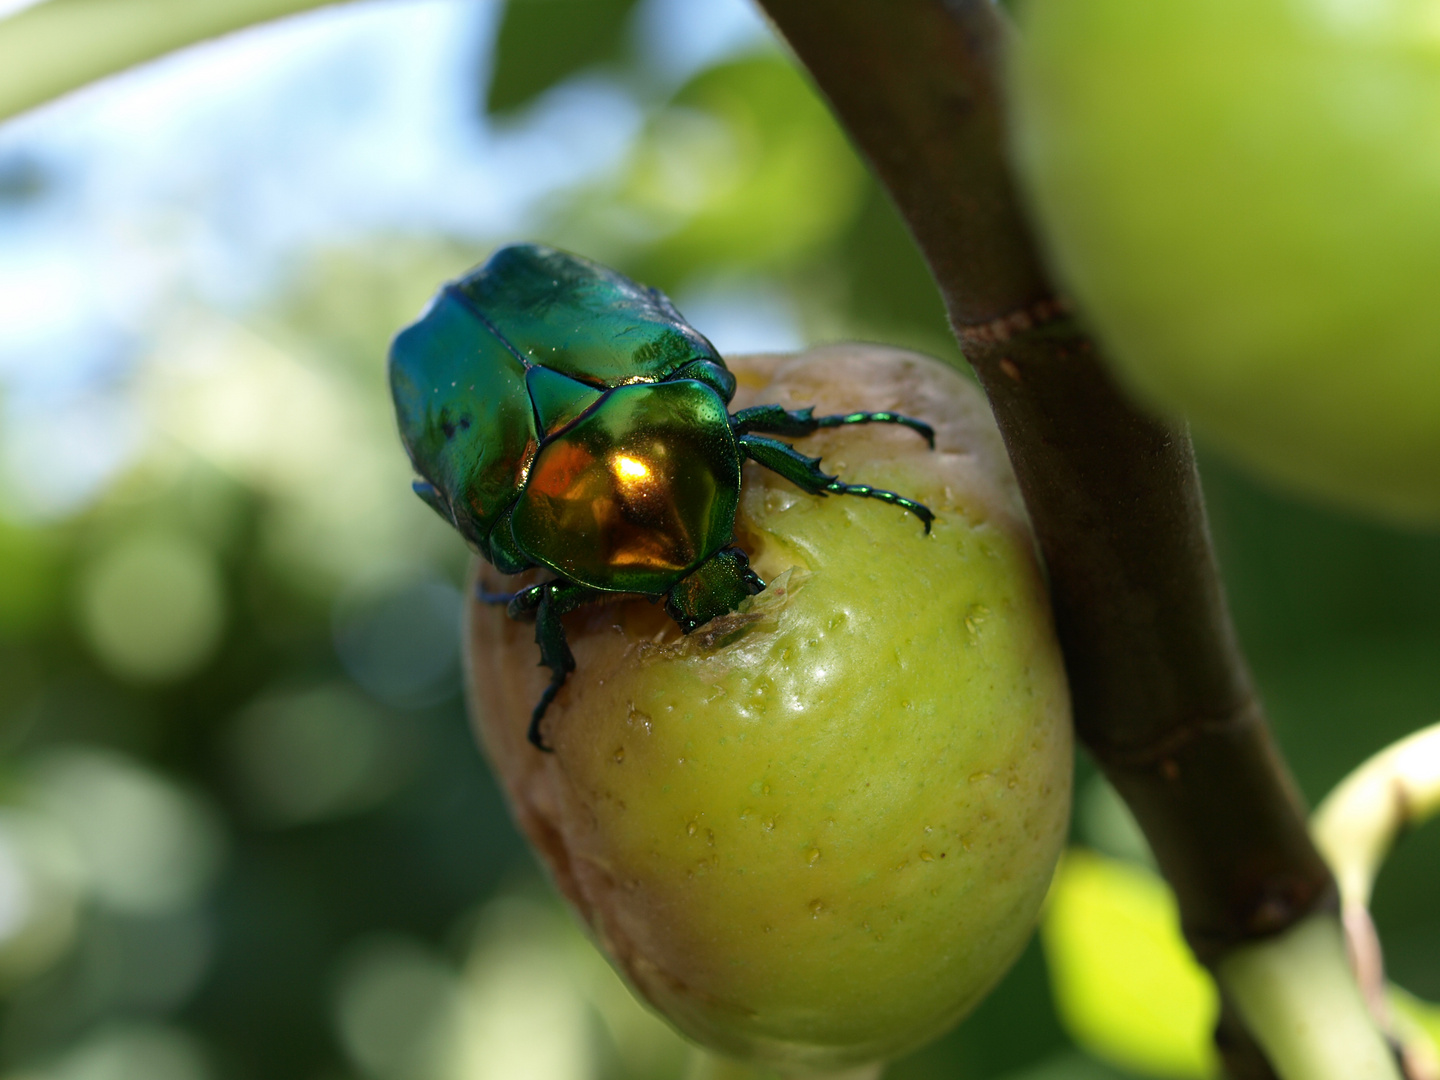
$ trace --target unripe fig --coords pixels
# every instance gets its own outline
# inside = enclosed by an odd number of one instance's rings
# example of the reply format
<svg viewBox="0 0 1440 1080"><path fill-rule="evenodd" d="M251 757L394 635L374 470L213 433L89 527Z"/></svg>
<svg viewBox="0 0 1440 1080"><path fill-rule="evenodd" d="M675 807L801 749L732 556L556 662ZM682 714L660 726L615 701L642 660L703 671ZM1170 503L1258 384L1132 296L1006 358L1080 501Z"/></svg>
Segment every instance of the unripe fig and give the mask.
<svg viewBox="0 0 1440 1080"><path fill-rule="evenodd" d="M897 410L935 425L934 452L912 431L881 425L824 432L797 444L852 481L903 491L935 510L933 533L901 509L865 499L808 496L772 472L747 465L735 536L769 587L737 611L686 635L655 605L630 599L580 609L565 621L578 666L544 718L545 754L525 740L529 713L549 677L537 664L532 629L477 601L468 610L469 693L481 736L516 818L599 943L634 988L684 1033L725 1054L794 1068L830 1068L889 1057L939 1033L976 1005L1025 946L1052 873L1068 820L1072 746L1068 694L1034 543L1000 439L981 394L954 371L922 356L871 346L832 346L793 356L729 359L740 385L735 408L768 401L832 414L864 409ZM504 582L486 566L480 580L492 590Z"/></svg>
<svg viewBox="0 0 1440 1080"><path fill-rule="evenodd" d="M1435 5L1431 0L1164 0L1024 0L1010 64L1013 145L1017 164L1055 268L1133 387L1162 409L1189 417L1201 433L1254 469L1306 492L1403 520L1440 523L1440 306L1433 295L1440 268L1440 55L1434 47Z"/></svg>

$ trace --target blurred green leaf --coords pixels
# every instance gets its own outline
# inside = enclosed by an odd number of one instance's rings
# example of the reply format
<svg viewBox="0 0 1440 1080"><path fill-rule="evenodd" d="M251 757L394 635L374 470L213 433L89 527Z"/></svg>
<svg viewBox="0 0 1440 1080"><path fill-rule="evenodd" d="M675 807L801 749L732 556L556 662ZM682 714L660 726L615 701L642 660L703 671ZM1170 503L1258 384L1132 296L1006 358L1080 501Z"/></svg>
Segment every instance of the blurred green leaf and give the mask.
<svg viewBox="0 0 1440 1080"><path fill-rule="evenodd" d="M32 629L48 615L58 601L60 568L59 537L14 525L0 518L0 566L5 569L0 575L0 636L18 636Z"/></svg>
<svg viewBox="0 0 1440 1080"><path fill-rule="evenodd" d="M18 113L96 80L183 47L254 24L331 3L337 0L132 0L45 0L0 20L0 120Z"/></svg>
<svg viewBox="0 0 1440 1080"><path fill-rule="evenodd" d="M651 117L617 179L597 183L556 210L561 243L613 263L647 283L672 290L694 275L792 271L830 249L856 216L865 192L865 170L821 101L795 67L782 56L765 54L722 63L699 74Z"/></svg>
<svg viewBox="0 0 1440 1080"><path fill-rule="evenodd" d="M658 205L683 203L687 183L701 196L688 223L660 244L661 249L685 249L696 262L724 262L743 266L782 262L830 239L852 220L859 207L865 174L848 141L804 77L785 58L764 56L735 62L707 71L681 90L643 149L634 182ZM722 123L723 133L708 133L692 121L697 113Z"/></svg>
<svg viewBox="0 0 1440 1080"><path fill-rule="evenodd" d="M1114 860L1074 848L1063 859L1050 894L1041 933L1061 1020L1077 1043L1099 1057L1148 1076L1193 1080L1217 1074L1211 1035L1219 1002L1212 982L1191 955L1181 936L1178 912L1172 895L1158 874L1133 864Z"/></svg>
<svg viewBox="0 0 1440 1080"><path fill-rule="evenodd" d="M846 281L843 303L844 334L924 351L958 366L964 364L950 329L940 293L911 234L887 194L872 178L867 177L861 208L840 240L838 253L826 262Z"/></svg>
<svg viewBox="0 0 1440 1080"><path fill-rule="evenodd" d="M628 21L637 0L511 0L507 3L497 40L492 77L485 105L491 114L509 113L523 108L547 90L584 69L622 59L625 51Z"/></svg>

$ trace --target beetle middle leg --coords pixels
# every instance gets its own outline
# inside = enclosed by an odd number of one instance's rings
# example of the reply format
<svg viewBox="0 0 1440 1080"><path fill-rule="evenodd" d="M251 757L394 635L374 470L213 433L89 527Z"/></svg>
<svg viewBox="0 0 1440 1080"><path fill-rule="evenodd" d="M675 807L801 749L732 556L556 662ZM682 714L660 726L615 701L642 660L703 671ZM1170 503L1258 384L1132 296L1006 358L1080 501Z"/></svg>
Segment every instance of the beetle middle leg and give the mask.
<svg viewBox="0 0 1440 1080"><path fill-rule="evenodd" d="M832 494L845 494L871 498L899 506L921 519L928 534L935 514L925 505L893 492L868 485L846 483L820 469L820 459L806 456L788 444L758 435L742 435L738 440L740 447L754 461L786 478L806 492L819 495Z"/></svg>
<svg viewBox="0 0 1440 1080"><path fill-rule="evenodd" d="M556 580L528 587L513 594L509 599L507 614L514 619L534 618L536 623L535 639L541 654L540 664L550 669L551 679L532 713L527 736L532 745L545 752L553 750L545 744L540 731L540 723L547 709L576 665L560 617L582 605L612 595L580 584Z"/></svg>
<svg viewBox="0 0 1440 1080"><path fill-rule="evenodd" d="M858 412L817 417L813 416L813 407L797 410L788 410L777 404L767 404L741 410L731 415L732 427L738 435L756 432L796 437L808 435L820 429L871 423L889 423L905 426L921 435L933 450L935 443L934 430L930 425L920 420L894 412Z"/></svg>

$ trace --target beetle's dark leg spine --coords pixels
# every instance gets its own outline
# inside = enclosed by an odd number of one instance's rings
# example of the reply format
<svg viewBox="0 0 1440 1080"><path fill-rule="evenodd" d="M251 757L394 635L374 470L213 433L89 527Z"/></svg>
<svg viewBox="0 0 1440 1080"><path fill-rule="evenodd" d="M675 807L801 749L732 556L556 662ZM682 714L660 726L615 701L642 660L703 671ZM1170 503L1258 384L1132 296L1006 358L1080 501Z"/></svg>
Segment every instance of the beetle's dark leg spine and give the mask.
<svg viewBox="0 0 1440 1080"><path fill-rule="evenodd" d="M798 437L810 434L819 429L871 423L889 423L907 427L921 435L933 450L935 443L934 429L928 424L915 418L892 412L858 412L818 417L812 416L813 408L786 410L782 406L770 404L740 410L731 416L732 429L739 435L754 432Z"/></svg>
<svg viewBox="0 0 1440 1080"><path fill-rule="evenodd" d="M524 619L533 615L536 623L535 639L541 654L540 665L551 669L551 679L533 711L527 734L528 741L543 752L551 752L552 748L546 745L540 730L540 724L548 708L576 665L560 617L585 603L602 598L610 594L571 582L553 581L519 590L510 601L506 613L513 619Z"/></svg>
<svg viewBox="0 0 1440 1080"><path fill-rule="evenodd" d="M820 459L806 456L788 444L762 436L746 434L739 437L737 442L748 457L782 476L809 493L818 495L843 494L870 498L901 507L920 518L928 534L935 515L927 506L891 491L860 484L847 484L820 469Z"/></svg>
<svg viewBox="0 0 1440 1080"><path fill-rule="evenodd" d="M492 605L510 605L518 596L520 592L490 592L477 582L475 588L475 596L479 602Z"/></svg>

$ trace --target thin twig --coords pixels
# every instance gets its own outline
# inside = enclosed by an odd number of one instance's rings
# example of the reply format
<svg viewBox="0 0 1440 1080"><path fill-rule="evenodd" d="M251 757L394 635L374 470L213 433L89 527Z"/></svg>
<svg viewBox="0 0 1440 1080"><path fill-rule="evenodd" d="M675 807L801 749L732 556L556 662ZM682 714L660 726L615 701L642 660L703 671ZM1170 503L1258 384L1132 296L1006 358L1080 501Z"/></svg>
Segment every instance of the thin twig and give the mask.
<svg viewBox="0 0 1440 1080"><path fill-rule="evenodd" d="M1373 886L1382 863L1400 835L1440 813L1440 727L1439 723L1403 739L1370 758L1341 782L1325 799L1312 817L1312 834L1337 878L1350 956L1368 1007L1378 1023L1405 1045L1406 1072L1413 1078L1440 1076L1440 1064L1433 1049L1420 1040L1405 1040L1388 1002L1381 945L1368 909Z"/></svg>
<svg viewBox="0 0 1440 1080"><path fill-rule="evenodd" d="M1318 844L1335 873L1345 905L1368 906L1376 874L1397 837L1440 812L1440 723L1415 733L1374 755L1337 786L1315 811L1312 828Z"/></svg>

